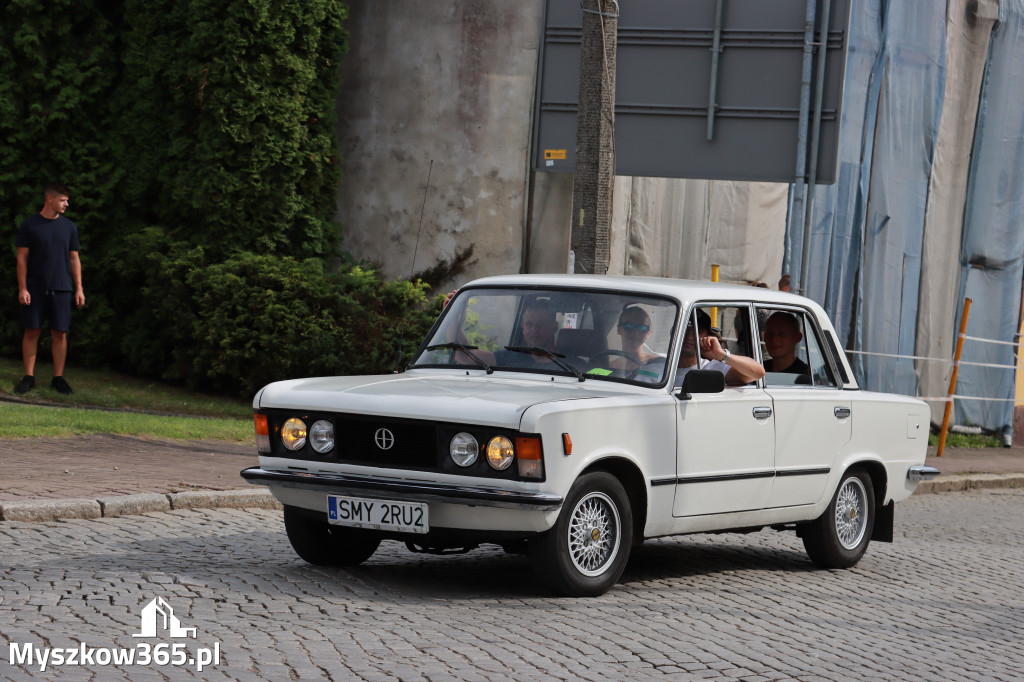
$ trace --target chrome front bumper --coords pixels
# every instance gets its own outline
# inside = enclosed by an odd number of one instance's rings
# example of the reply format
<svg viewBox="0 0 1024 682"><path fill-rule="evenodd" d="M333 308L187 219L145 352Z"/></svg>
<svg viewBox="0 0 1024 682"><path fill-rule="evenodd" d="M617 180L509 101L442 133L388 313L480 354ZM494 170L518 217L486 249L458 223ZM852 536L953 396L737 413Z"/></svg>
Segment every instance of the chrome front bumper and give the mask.
<svg viewBox="0 0 1024 682"><path fill-rule="evenodd" d="M564 499L559 495L513 491L500 489L451 485L426 482L376 478L352 475L290 472L251 467L240 472L241 476L250 483L318 491L335 494L344 494L403 501L438 502L475 506L544 511L559 510Z"/></svg>
<svg viewBox="0 0 1024 682"><path fill-rule="evenodd" d="M941 474L940 470L930 466L922 465L909 467L907 474L907 480L911 482L917 482L930 480Z"/></svg>

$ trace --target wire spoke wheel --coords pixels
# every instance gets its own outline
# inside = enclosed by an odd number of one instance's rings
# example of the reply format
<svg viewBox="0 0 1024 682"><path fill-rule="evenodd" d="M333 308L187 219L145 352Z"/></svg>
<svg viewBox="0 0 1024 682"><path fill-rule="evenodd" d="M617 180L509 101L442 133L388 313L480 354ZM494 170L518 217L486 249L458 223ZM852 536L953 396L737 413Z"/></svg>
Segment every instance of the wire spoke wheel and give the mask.
<svg viewBox="0 0 1024 682"><path fill-rule="evenodd" d="M593 492L582 498L573 511L568 524L568 544L572 562L581 573L587 576L598 576L609 568L611 558L615 556L620 542L621 524L617 508L608 496L600 492Z"/></svg>
<svg viewBox="0 0 1024 682"><path fill-rule="evenodd" d="M848 550L852 550L859 545L865 534L868 515L866 512L867 494L864 484L859 478L849 478L843 485L837 495L835 507L835 522L838 539L841 545Z"/></svg>
<svg viewBox="0 0 1024 682"><path fill-rule="evenodd" d="M584 474L576 480L566 496L566 500L553 527L549 531L530 541L528 551L537 577L557 594L572 597L597 596L606 592L618 581L628 560L633 538L633 513L629 498L620 480L607 471L597 471Z"/></svg>
<svg viewBox="0 0 1024 682"><path fill-rule="evenodd" d="M848 568L856 564L864 554L870 542L875 522L876 506L874 488L871 478L865 469L856 466L845 473L826 511L814 521L798 526L798 532L813 563L821 568Z"/></svg>

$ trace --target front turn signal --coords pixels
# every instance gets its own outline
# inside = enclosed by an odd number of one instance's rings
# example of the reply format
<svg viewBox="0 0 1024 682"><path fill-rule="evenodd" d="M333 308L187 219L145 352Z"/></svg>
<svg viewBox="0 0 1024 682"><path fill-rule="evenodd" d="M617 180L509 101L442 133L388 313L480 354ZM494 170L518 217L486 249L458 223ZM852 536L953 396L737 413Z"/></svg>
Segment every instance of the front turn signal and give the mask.
<svg viewBox="0 0 1024 682"><path fill-rule="evenodd" d="M257 413L253 415L257 448L258 452L270 454L271 450L271 444L269 434L269 428L267 415Z"/></svg>
<svg viewBox="0 0 1024 682"><path fill-rule="evenodd" d="M515 441L516 457L520 477L538 479L543 478L543 462L541 442L540 437L517 437Z"/></svg>

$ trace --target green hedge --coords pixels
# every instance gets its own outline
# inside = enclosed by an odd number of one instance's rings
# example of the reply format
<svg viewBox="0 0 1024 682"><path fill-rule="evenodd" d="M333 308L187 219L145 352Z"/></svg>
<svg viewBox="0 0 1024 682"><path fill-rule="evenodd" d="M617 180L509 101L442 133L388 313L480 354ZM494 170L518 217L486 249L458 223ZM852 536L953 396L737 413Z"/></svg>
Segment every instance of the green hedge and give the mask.
<svg viewBox="0 0 1024 682"><path fill-rule="evenodd" d="M438 312L439 300L427 301L425 285L385 281L371 269L349 265L333 271L328 265L338 259L341 230L334 217L339 170L334 110L341 85L337 66L346 46L346 6L337 0L11 0L0 9L0 234L11 256L0 259L0 276L13 291L0 304L0 336L9 353L19 352L14 283L14 236L21 219L40 209L42 184L56 178L72 188L70 218L79 224L87 307L74 315L70 363L103 364L199 386L249 392L272 379L313 374L389 371L400 342L409 353Z"/></svg>
<svg viewBox="0 0 1024 682"><path fill-rule="evenodd" d="M240 250L294 255L301 257L330 255L336 250L339 230L332 220L339 177L334 105L340 86L338 63L346 43L344 5L336 0L125 0L122 62L125 86L117 91L123 124L117 136L120 157L138 160L122 184L124 204L145 225L163 225L173 238L202 245L211 258L218 259Z"/></svg>
<svg viewBox="0 0 1024 682"><path fill-rule="evenodd" d="M441 296L428 301L426 284L384 280L376 271L355 267L328 273L321 259L300 259L240 252L220 263L205 265L203 249L167 241L161 229L151 227L128 241L124 253L127 270L138 289L140 299L151 304L135 309L120 351L135 366L168 379L218 389L250 393L270 381L298 376L392 372L400 345L406 362L440 311ZM158 338L146 331L153 327L164 330Z"/></svg>

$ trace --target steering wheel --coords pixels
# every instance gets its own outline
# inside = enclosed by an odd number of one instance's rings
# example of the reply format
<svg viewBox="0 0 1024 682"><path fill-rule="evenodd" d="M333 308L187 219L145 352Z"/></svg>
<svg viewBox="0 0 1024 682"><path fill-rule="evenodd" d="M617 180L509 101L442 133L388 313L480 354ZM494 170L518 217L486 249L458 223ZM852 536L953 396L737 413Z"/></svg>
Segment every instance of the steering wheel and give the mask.
<svg viewBox="0 0 1024 682"><path fill-rule="evenodd" d="M623 376L627 379L633 379L639 370L645 363L639 359L623 351L613 349L609 349L596 352L590 356L591 364L594 364L594 359L600 356L618 356L623 358L636 365L636 368L627 372L624 370L618 370L624 372Z"/></svg>

